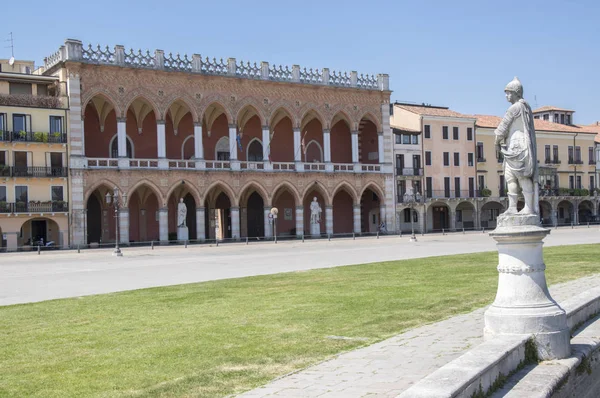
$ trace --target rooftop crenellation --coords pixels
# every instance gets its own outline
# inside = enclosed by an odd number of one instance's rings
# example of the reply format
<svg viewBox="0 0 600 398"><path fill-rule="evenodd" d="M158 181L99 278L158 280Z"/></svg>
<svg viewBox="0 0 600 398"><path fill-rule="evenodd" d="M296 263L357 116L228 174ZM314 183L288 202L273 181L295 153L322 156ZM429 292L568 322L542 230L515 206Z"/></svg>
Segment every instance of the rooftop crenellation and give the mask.
<svg viewBox="0 0 600 398"><path fill-rule="evenodd" d="M109 46L91 45L83 46L82 42L78 40L67 39L60 49L44 59L44 67L48 70L65 61L72 61L93 64L114 65L128 67L235 77L249 79L342 87L370 90L389 91L389 78L387 74L370 75L359 74L355 71L349 72L331 71L327 68L318 69L302 68L298 65L289 66L271 65L267 62L253 63L246 61L237 61L234 57L226 60L206 57L196 54L190 56L170 53L166 54L163 50L155 50L153 54L148 50L144 51L131 49L127 50L121 45L116 45L112 50Z"/></svg>

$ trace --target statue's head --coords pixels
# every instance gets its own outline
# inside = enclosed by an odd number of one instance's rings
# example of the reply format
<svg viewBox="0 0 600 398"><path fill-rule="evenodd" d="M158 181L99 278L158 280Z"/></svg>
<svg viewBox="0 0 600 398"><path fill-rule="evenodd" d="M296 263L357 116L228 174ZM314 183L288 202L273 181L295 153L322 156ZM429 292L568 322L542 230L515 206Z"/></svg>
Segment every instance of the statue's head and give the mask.
<svg viewBox="0 0 600 398"><path fill-rule="evenodd" d="M182 198L180 198L180 203L183 203L184 199Z"/></svg>
<svg viewBox="0 0 600 398"><path fill-rule="evenodd" d="M512 81L507 84L504 91L507 99L510 103L514 103L523 98L523 87L517 76Z"/></svg>
<svg viewBox="0 0 600 398"><path fill-rule="evenodd" d="M313 202L316 202L317 201L317 197L313 197Z"/></svg>

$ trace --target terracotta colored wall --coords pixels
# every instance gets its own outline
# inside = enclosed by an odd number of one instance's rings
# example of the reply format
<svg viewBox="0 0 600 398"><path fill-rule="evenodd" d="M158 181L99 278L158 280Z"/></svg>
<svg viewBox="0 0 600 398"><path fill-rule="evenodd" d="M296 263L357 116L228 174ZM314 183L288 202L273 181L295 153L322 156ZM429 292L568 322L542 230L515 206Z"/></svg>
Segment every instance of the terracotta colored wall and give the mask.
<svg viewBox="0 0 600 398"><path fill-rule="evenodd" d="M204 158L207 160L215 160L215 148L216 144L221 137L229 137L229 131L228 122L225 114L222 114L214 121L211 130L211 137L208 137L208 131L206 125L203 125L203 136ZM230 146L233 145L230 141Z"/></svg>
<svg viewBox="0 0 600 398"><path fill-rule="evenodd" d="M180 122L178 126L178 134L174 135L174 128L172 118L168 115L166 118L165 123L166 153L167 159L181 159L181 149L183 143L187 137L191 136L192 138L186 142L186 148L191 146L191 154L183 157L188 160L194 153L194 139L193 141L194 129L191 113L187 113Z"/></svg>
<svg viewBox="0 0 600 398"><path fill-rule="evenodd" d="M305 235L310 235L310 217L311 213L310 209L310 205L314 197L316 197L322 210L321 215L321 220L320 227L322 235L326 232L326 215L325 202L321 194L317 190L313 190L305 196L303 203L304 209L304 221Z"/></svg>
<svg viewBox="0 0 600 398"><path fill-rule="evenodd" d="M362 232L368 232L368 230L370 223L369 217L369 213L372 209L379 208L380 204L379 200L373 200L373 191L367 189L364 193L361 199L361 224ZM381 200L383 198L377 198Z"/></svg>
<svg viewBox="0 0 600 398"><path fill-rule="evenodd" d="M243 129L243 135L241 140L242 144L243 151L239 151L239 149L236 142L236 150L238 150L238 159L243 161L248 159L246 156L249 143L254 138L258 138L262 143L262 128L260 120L256 115L247 122Z"/></svg>
<svg viewBox="0 0 600 398"><path fill-rule="evenodd" d="M330 129L331 153L331 161L334 163L352 163L352 148L350 128L348 126L345 121L339 121Z"/></svg>
<svg viewBox="0 0 600 398"><path fill-rule="evenodd" d="M353 201L351 196L345 191L342 190L337 193L333 199L333 229L334 233L353 233Z"/></svg>
<svg viewBox="0 0 600 398"><path fill-rule="evenodd" d="M314 140L320 145L321 149L324 149L323 144L323 136L322 125L317 119L313 119L307 124L301 132L301 135L304 139L306 144ZM316 146L311 145L312 148L309 148L307 152L305 161L310 162L314 159L318 159L321 163L325 160L321 157L321 150L317 150Z"/></svg>
<svg viewBox="0 0 600 398"><path fill-rule="evenodd" d="M136 242L145 241L159 241L159 223L156 216L158 209L158 202L156 197L154 194L150 194L146 199L144 203L140 203L140 197L137 191L132 196L129 202L129 219L130 225L129 230L129 239ZM145 209L145 215L141 216L141 209Z"/></svg>
<svg viewBox="0 0 600 398"><path fill-rule="evenodd" d="M291 120L286 117L279 122L274 128L275 134L274 134L270 144L270 148L271 158L273 162L294 162L294 150L293 129Z"/></svg>
<svg viewBox="0 0 600 398"><path fill-rule="evenodd" d="M369 160L369 152L378 152L378 140L377 129L375 125L370 121L366 121L363 127L359 132L360 152L360 159L361 163L368 164L375 164L380 163L378 159Z"/></svg>
<svg viewBox="0 0 600 398"><path fill-rule="evenodd" d="M110 112L105 121L104 132L100 132L100 124L97 112L91 105L87 105L85 112L84 128L85 132L85 155L89 157L110 157L109 145L111 139L117 132L116 115L114 110Z"/></svg>
<svg viewBox="0 0 600 398"><path fill-rule="evenodd" d="M145 117L142 124L142 134L138 134L138 128L134 114L131 110L128 110L127 116L126 127L127 136L130 138L133 144L134 158L155 159L158 157L157 144L157 129L155 116L152 112Z"/></svg>
<svg viewBox="0 0 600 398"><path fill-rule="evenodd" d="M296 226L295 221L295 211L296 205L293 197L288 191L284 191L276 197L273 206L278 208L279 212L277 222L277 235L285 234L289 234L291 230L295 230ZM284 213L284 208L292 208L292 220L285 220Z"/></svg>

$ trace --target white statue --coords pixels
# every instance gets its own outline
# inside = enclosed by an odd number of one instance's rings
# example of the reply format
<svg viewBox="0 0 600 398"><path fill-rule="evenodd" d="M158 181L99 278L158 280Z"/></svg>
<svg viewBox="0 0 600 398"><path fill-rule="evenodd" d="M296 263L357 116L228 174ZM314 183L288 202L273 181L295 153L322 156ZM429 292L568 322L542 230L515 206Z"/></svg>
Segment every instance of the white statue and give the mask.
<svg viewBox="0 0 600 398"><path fill-rule="evenodd" d="M312 202L311 203L310 207L311 215L311 224L318 224L320 221L320 215L322 211L322 210L318 202L316 197L314 197Z"/></svg>
<svg viewBox="0 0 600 398"><path fill-rule="evenodd" d="M538 193L538 173L535 132L532 111L529 105L523 98L523 87L516 76L505 88L506 98L511 104L500 124L495 131L497 152L502 153L504 160L504 174L508 189L509 206L504 214L517 214L518 189L520 185L523 195L525 204L523 209L518 214L525 215L539 214Z"/></svg>
<svg viewBox="0 0 600 398"><path fill-rule="evenodd" d="M180 198L177 211L177 226L180 227L185 227L186 225L187 208L184 202L184 198Z"/></svg>

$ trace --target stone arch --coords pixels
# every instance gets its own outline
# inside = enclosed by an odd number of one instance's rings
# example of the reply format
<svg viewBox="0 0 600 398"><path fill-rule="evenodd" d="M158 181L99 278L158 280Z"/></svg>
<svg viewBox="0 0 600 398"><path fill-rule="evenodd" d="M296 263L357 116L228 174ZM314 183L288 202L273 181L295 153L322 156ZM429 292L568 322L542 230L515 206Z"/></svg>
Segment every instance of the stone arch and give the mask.
<svg viewBox="0 0 600 398"><path fill-rule="evenodd" d="M377 130L377 132L382 132L383 130L380 122L377 117L375 117L373 113L370 111L366 111L368 112L363 113L361 117L358 119L358 123L360 123L360 121L364 119L370 121L376 126Z"/></svg>
<svg viewBox="0 0 600 398"><path fill-rule="evenodd" d="M346 123L348 127L351 131L357 129L357 127L355 121L353 124L352 120L348 114L344 109L340 109L334 114L330 121L329 125L332 129L338 122L342 121L346 122Z"/></svg>
<svg viewBox="0 0 600 398"><path fill-rule="evenodd" d="M383 205L385 202L385 196L383 190L377 185L373 182L369 182L364 186L360 192L359 198L362 197L367 189L370 189L378 195L380 199L380 201Z"/></svg>
<svg viewBox="0 0 600 398"><path fill-rule="evenodd" d="M111 190L115 187L117 187L121 193L122 192L123 192L122 188L116 183L111 181L111 180L104 178L94 183L87 188L86 189L84 196L84 205L88 200L92 193L97 189L101 188L102 186L106 186L107 188Z"/></svg>
<svg viewBox="0 0 600 398"><path fill-rule="evenodd" d="M215 109L222 113L226 116L228 124L234 124L234 119L230 109L224 105L228 102L222 96L218 95L212 95L203 99L202 103L200 107L199 114L200 121L204 121L206 124L206 126L209 130L212 123L220 114L220 112L216 117L213 113Z"/></svg>
<svg viewBox="0 0 600 398"><path fill-rule="evenodd" d="M309 122L313 119L317 119L320 123L323 128L327 129L330 126L324 121L326 120L322 114L314 107L311 106L304 111L300 119L300 129L304 129Z"/></svg>
<svg viewBox="0 0 600 398"><path fill-rule="evenodd" d="M165 102L165 106L161 110L161 119L165 119L167 114L172 106L178 102L185 104L192 116L193 121L196 122L199 120L197 109L195 108L193 100L189 96L178 93L168 98Z"/></svg>
<svg viewBox="0 0 600 398"><path fill-rule="evenodd" d="M327 189L320 181L314 181L314 182L308 185L303 192L302 197L303 201L309 193L314 190L318 192L322 195L325 202L324 205L327 206L331 206L331 198Z"/></svg>
<svg viewBox="0 0 600 398"><path fill-rule="evenodd" d="M594 216L595 212L594 211L595 207L593 203L589 200L583 200L577 205L578 217L577 219L580 224L594 221Z"/></svg>
<svg viewBox="0 0 600 398"><path fill-rule="evenodd" d="M539 203L540 214L539 214L542 225L553 225L552 216L553 211L553 206L551 202L546 200L540 200Z"/></svg>
<svg viewBox="0 0 600 398"><path fill-rule="evenodd" d="M269 125L271 129L275 127L278 122L286 116L290 119L293 127L298 127L298 118L294 114L293 110L289 108L288 104L282 101L278 101L271 106L272 111L268 115L267 120L269 121Z"/></svg>
<svg viewBox="0 0 600 398"><path fill-rule="evenodd" d="M129 203L133 194L134 194L139 187L147 186L154 194L159 202L159 207L165 207L166 201L159 187L155 183L145 178L136 183L128 190L127 195L127 202L125 207L129 207Z"/></svg>
<svg viewBox="0 0 600 398"><path fill-rule="evenodd" d="M32 221L46 221L46 230L43 231L41 236L44 240L44 244L52 241L56 247L61 247L66 246L66 242L68 241L68 232L68 223L66 217L58 218L53 218L40 215L35 215L20 219L21 223L18 229L23 235L22 239L19 235L17 239L17 246L24 246L26 242L25 239L31 239L30 244L35 245L37 236L33 236L34 230L32 223ZM48 231L49 227L53 227L53 230ZM64 235L60 234L63 230Z"/></svg>
<svg viewBox="0 0 600 398"><path fill-rule="evenodd" d="M108 153L110 158L114 158L118 157L118 153L117 152L117 156L113 156L114 152L112 148L116 140L117 140L118 143L118 133L115 133L111 138L108 145ZM130 146L131 150L131 154L126 157L130 158L135 158L135 147L133 142L131 138L127 134L126 137L126 146L127 144Z"/></svg>
<svg viewBox="0 0 600 398"><path fill-rule="evenodd" d="M456 228L474 229L476 227L477 209L472 201L462 200L455 205L453 209L455 213Z"/></svg>
<svg viewBox="0 0 600 398"><path fill-rule="evenodd" d="M263 148L262 140L256 137L255 137L251 139L246 146L246 160L250 161L249 160L250 150L251 145L255 142L258 142L261 146L261 153L260 151L261 158L264 151L262 148Z"/></svg>
<svg viewBox="0 0 600 398"><path fill-rule="evenodd" d="M278 184L272 189L272 193L270 197L270 203L273 203L279 190L283 188L288 190L292 194L297 207L302 203L302 199L300 193L294 185L288 181L283 181Z"/></svg>
<svg viewBox="0 0 600 398"><path fill-rule="evenodd" d="M266 119L263 112L260 110L263 110L263 106L256 99L252 97L245 97L245 98L237 102L234 108L236 116L235 121L237 124L239 129L242 130L245 124L248 120L254 116L256 116L259 118L261 126L266 125Z"/></svg>
<svg viewBox="0 0 600 398"><path fill-rule="evenodd" d="M429 203L426 209L426 218L427 216L426 224L430 231L436 231L447 230L451 227L450 219L451 207L449 203L442 201L433 201Z"/></svg>
<svg viewBox="0 0 600 398"><path fill-rule="evenodd" d="M86 108L93 99L98 96L102 97L102 98L112 106L115 111L117 116L122 115L122 110L115 99L118 96L113 92L104 87L94 87L86 91L82 97L81 106L82 117L84 114Z"/></svg>
<svg viewBox="0 0 600 398"><path fill-rule="evenodd" d="M181 158L182 160L186 160L185 155L185 148L187 141L192 140L193 142L195 138L194 135L190 135L183 140L181 147ZM192 157L193 159L193 154Z"/></svg>
<svg viewBox="0 0 600 398"><path fill-rule="evenodd" d="M184 186L183 190L186 192L191 194L194 199L196 206L200 207L202 202L201 201L202 196L195 185L190 181L186 179L182 179L182 180L171 185L165 196L167 201L177 188Z"/></svg>
<svg viewBox="0 0 600 398"><path fill-rule="evenodd" d="M360 196L358 196L358 192L356 190L352 185L345 181L342 181L333 189L332 194L332 198L336 197L335 196L340 190L344 190L352 197L354 206L355 205L359 205Z"/></svg>
<svg viewBox="0 0 600 398"><path fill-rule="evenodd" d="M223 192L228 197L232 207L238 207L237 196L229 185L222 181L215 181L206 188L203 196L203 200L210 202L215 200L219 193ZM213 197L209 196L213 195Z"/></svg>
<svg viewBox="0 0 600 398"><path fill-rule="evenodd" d="M157 120L161 119L162 113L161 115L160 109L156 102L150 99L154 96L154 94L144 89L137 89L132 92L128 95L124 101L125 105L122 109L121 117L126 117L129 109L135 101L140 100L146 102L151 108Z"/></svg>
<svg viewBox="0 0 600 398"><path fill-rule="evenodd" d="M323 149L321 145L317 140L314 139L309 141L306 145L306 152L304 155L305 159L303 160L306 162L313 162L313 160L308 160L309 154L312 154L311 158L315 158L314 154L316 153L312 149L313 146L316 146L318 151L318 163L320 163L324 162L324 154Z"/></svg>
<svg viewBox="0 0 600 398"><path fill-rule="evenodd" d="M246 200L248 195L253 192L252 189L258 193L262 198L266 206L270 205L270 197L267 192L261 184L257 181L252 180L247 182L244 186L240 188L239 193L237 200L240 205Z"/></svg>
<svg viewBox="0 0 600 398"><path fill-rule="evenodd" d="M557 220L558 224L569 224L574 222L574 217L576 209L574 204L569 200L564 199L558 202L556 209L557 211Z"/></svg>

